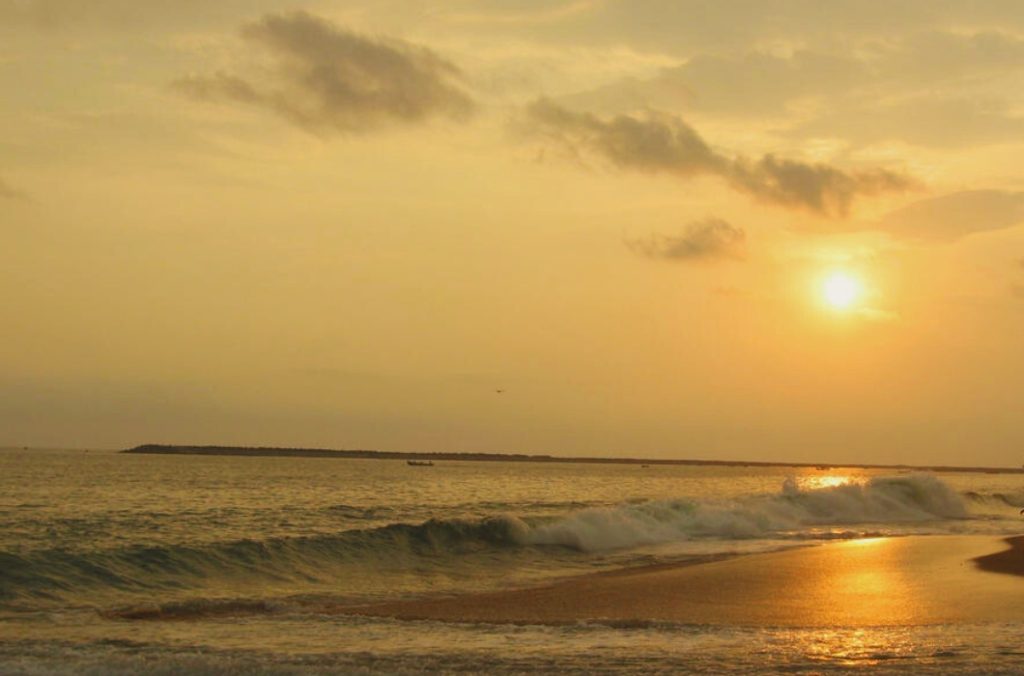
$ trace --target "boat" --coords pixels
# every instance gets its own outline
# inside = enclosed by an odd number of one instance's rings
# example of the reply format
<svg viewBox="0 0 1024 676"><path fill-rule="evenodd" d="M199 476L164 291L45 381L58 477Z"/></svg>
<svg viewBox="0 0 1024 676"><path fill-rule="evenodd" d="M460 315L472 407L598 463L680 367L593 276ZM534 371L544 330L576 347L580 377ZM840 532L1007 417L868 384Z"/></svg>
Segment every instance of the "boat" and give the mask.
<svg viewBox="0 0 1024 676"><path fill-rule="evenodd" d="M433 466L433 462L429 460L423 461L411 460L407 460L407 465L412 466Z"/></svg>

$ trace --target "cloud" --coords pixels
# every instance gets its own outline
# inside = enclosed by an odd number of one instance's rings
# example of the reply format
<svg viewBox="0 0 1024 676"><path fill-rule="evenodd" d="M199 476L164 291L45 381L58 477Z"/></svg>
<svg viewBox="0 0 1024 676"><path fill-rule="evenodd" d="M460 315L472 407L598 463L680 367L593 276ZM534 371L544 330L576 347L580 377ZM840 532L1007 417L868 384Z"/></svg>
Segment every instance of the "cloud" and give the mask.
<svg viewBox="0 0 1024 676"><path fill-rule="evenodd" d="M174 2L147 0L90 0L86 3L79 0L0 0L0 31L27 27L47 31L85 32L99 30L130 31L134 33L143 30L173 31L201 26L218 25L233 16L246 16L283 4L281 0L219 0L213 3L206 0L174 0Z"/></svg>
<svg viewBox="0 0 1024 676"><path fill-rule="evenodd" d="M1024 300L1024 284L1018 282L1010 283L1010 293L1019 300ZM1024 271L1024 258L1016 260L1014 266L1018 272L1020 271Z"/></svg>
<svg viewBox="0 0 1024 676"><path fill-rule="evenodd" d="M1024 61L1024 39L998 31L982 31L974 33L956 33L941 31L922 31L884 41L871 40L858 45L857 50L828 48L798 49L785 56L756 50L733 54L696 54L683 65L664 71L657 80L684 86L693 92L693 106L706 110L730 114L760 116L766 113L781 112L794 100L809 97L840 98L843 108L872 92L876 95L864 104L869 108L882 90L904 95L914 91L932 92L944 85L954 86L957 91L975 80L1021 72Z"/></svg>
<svg viewBox="0 0 1024 676"><path fill-rule="evenodd" d="M903 96L883 101L872 101L869 96L849 97L818 117L787 132L789 137L839 137L861 144L896 141L937 148L973 148L980 145L1017 143L1024 132L1024 117L1017 112L1018 103L1005 100L1003 95L927 92L917 95Z"/></svg>
<svg viewBox="0 0 1024 676"><path fill-rule="evenodd" d="M777 158L770 154L754 162L740 158L732 162L727 177L734 186L764 201L786 206L804 207L820 213L843 216L847 213L855 197L861 195L867 196L885 192L906 190L913 186L913 182L906 176L880 169L852 172L845 172L823 163L809 163Z"/></svg>
<svg viewBox="0 0 1024 676"><path fill-rule="evenodd" d="M28 197L26 193L13 187L1 178L0 179L0 199L4 198L16 200L28 200Z"/></svg>
<svg viewBox="0 0 1024 676"><path fill-rule="evenodd" d="M715 259L740 259L744 257L746 236L744 231L719 218L711 218L687 224L682 234L676 236L654 235L646 239L628 241L627 245L637 253L652 258L684 262Z"/></svg>
<svg viewBox="0 0 1024 676"><path fill-rule="evenodd" d="M651 113L643 119L620 114L606 121L592 114L574 112L560 106L549 99L543 98L537 100L527 108L528 119L536 130L577 150L590 150L603 155L618 166L649 171L669 171L686 175L704 173L715 169L723 161L704 141L694 129L677 117L665 114Z"/></svg>
<svg viewBox="0 0 1024 676"><path fill-rule="evenodd" d="M730 50L717 47L688 55L683 63L662 69L655 77L624 79L558 99L576 109L620 113L650 107L764 125L768 117L773 130L792 138L840 138L862 144L896 140L931 147L968 147L983 143L1015 143L1024 130L1017 84L1024 73L1024 38L1001 30L952 31L921 29L882 40L862 37L849 40L811 41L805 46L786 51L765 45Z"/></svg>
<svg viewBox="0 0 1024 676"><path fill-rule="evenodd" d="M1006 228L1024 222L1024 191L974 190L953 193L916 202L885 215L878 223L881 228L892 234L922 239L951 240L975 233Z"/></svg>
<svg viewBox="0 0 1024 676"><path fill-rule="evenodd" d="M434 9L436 13L440 14L444 21L459 24L508 26L513 25L533 25L559 22L594 11L596 4L595 0L571 0L560 4L548 2L537 3L533 8L529 3L519 2L513 3L514 7L486 7L487 3L473 3L473 9L468 11L457 9L450 11Z"/></svg>
<svg viewBox="0 0 1024 676"><path fill-rule="evenodd" d="M799 50L785 57L757 51L728 55L698 53L681 66L665 70L650 83L651 90L685 88L691 95L687 105L697 110L728 115L761 117L765 115L785 113L793 100L812 95L829 95L846 91L851 87L863 84L867 74L863 62L844 54L832 54L808 50Z"/></svg>
<svg viewBox="0 0 1024 676"><path fill-rule="evenodd" d="M473 28L488 29L485 19L490 18L495 41L510 38L521 42L554 43L570 48L578 46L623 47L687 58L697 51L718 51L765 46L782 47L824 44L831 46L869 39L882 42L909 30L944 30L950 27L980 29L1018 30L1024 26L1018 0L974 0L960 3L925 0L828 0L791 0L768 2L764 0L731 0L717 3L706 0L595 0L589 3L564 0L444 0L430 3L431 13L422 12L417 19L440 21L432 26L442 31L448 22L464 20L466 9L479 19ZM371 3L378 16L423 4L410 0ZM540 15L542 11L549 21L508 21L519 16ZM568 7L579 8L572 12L565 11Z"/></svg>
<svg viewBox="0 0 1024 676"><path fill-rule="evenodd" d="M719 176L736 189L765 202L787 207L800 207L823 215L844 216L857 196L908 189L914 183L905 176L880 169L855 172L847 172L823 163L813 163L777 158L770 154L756 160L740 157L730 157L711 148L697 132L677 116L652 111L641 116L617 115L605 120L589 113L569 111L548 99L539 99L527 108L527 127L577 153L590 152L604 157L619 167L644 171L672 173L686 177L704 174Z"/></svg>
<svg viewBox="0 0 1024 676"><path fill-rule="evenodd" d="M316 133L338 132L349 133L364 132L389 123L416 123L438 116L462 119L472 112L474 103L457 85L462 76L458 68L427 48L396 40L363 36L344 29L306 12L271 14L244 27L242 34L245 40L270 54L274 60L274 69L269 82L256 82L239 75L227 73L186 77L174 83L177 89L199 100L235 102L268 110L303 128Z"/></svg>

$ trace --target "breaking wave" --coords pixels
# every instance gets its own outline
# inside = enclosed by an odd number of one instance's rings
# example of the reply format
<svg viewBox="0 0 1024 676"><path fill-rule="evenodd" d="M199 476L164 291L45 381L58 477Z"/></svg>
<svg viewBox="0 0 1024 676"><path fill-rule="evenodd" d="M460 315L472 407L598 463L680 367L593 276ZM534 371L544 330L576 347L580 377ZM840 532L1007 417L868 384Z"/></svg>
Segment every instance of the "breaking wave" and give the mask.
<svg viewBox="0 0 1024 676"><path fill-rule="evenodd" d="M778 493L754 495L723 502L676 500L634 502L605 507L571 508L555 516L518 516L509 514L481 519L432 519L418 524L400 523L328 534L195 545L141 546L79 551L49 549L26 552L0 552L0 600L58 598L85 588L118 591L187 590L225 579L287 584L326 583L342 578L354 566L415 571L430 565L446 568L472 554L476 565L484 565L488 556L514 556L528 549L533 557L576 555L655 544L708 539L824 539L836 537L834 528L860 525L874 532L899 532L900 524L928 524L955 523L972 518L964 498L934 476L909 474L817 489L802 488L788 479Z"/></svg>
<svg viewBox="0 0 1024 676"><path fill-rule="evenodd" d="M526 539L532 544L557 544L593 551L700 538L744 539L783 536L822 539L821 527L868 524L880 526L970 518L965 501L952 489L930 474L872 478L864 483L849 483L825 488L802 489L791 479L786 481L778 494L752 496L729 502L653 501L610 508L585 510L531 529Z"/></svg>

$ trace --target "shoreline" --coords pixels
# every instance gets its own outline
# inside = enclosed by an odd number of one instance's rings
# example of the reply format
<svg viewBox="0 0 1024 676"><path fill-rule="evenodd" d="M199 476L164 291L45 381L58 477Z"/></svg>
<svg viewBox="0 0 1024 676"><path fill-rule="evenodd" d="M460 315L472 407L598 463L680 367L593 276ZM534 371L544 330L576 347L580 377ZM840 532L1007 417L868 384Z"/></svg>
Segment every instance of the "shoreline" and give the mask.
<svg viewBox="0 0 1024 676"><path fill-rule="evenodd" d="M1006 537L1002 540L1009 545L1008 549L974 558L973 563L979 569L987 572L1024 577L1024 535Z"/></svg>
<svg viewBox="0 0 1024 676"><path fill-rule="evenodd" d="M125 454L184 455L257 457L291 457L357 459L483 462L505 462L671 466L770 467L814 469L825 471L836 469L873 469L946 473L1024 474L1024 468L970 466L966 467L942 465L922 466L899 464L833 464L804 462L645 458L581 457L523 454L456 452L436 452L353 450L340 450L313 448L249 447L145 444L120 451Z"/></svg>
<svg viewBox="0 0 1024 676"><path fill-rule="evenodd" d="M797 627L881 627L993 621L1024 624L1024 604L1020 603L1024 570L1024 536L922 535L855 540L679 564L663 564L581 576L539 587L426 599L385 602L337 609L340 614L413 621L529 625L562 625L583 622L668 622L703 625Z"/></svg>

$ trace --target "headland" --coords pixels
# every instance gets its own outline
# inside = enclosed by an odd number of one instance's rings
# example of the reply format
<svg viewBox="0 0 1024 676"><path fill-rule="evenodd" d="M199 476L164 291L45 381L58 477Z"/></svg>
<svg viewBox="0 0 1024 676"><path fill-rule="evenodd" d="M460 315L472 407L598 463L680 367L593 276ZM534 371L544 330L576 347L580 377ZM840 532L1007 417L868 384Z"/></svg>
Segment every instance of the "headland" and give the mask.
<svg viewBox="0 0 1024 676"><path fill-rule="evenodd" d="M582 457L533 454L463 452L432 452L357 450L337 450L316 448L266 447L238 447L234 446L145 444L121 452L131 454L192 455L219 456L335 458L354 459L485 462L565 463L670 466L778 467L812 468L822 470L837 468L885 469L900 471L965 472L1008 474L1024 474L1024 469L999 467L919 466L900 464L849 464L833 465L803 462L652 458L612 457Z"/></svg>

